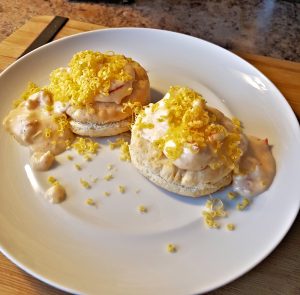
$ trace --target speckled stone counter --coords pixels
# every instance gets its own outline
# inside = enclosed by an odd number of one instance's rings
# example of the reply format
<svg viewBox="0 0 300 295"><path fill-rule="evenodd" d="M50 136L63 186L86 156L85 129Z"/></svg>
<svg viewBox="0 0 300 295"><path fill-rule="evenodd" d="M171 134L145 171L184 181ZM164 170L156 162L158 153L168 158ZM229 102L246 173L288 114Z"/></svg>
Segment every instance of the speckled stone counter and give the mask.
<svg viewBox="0 0 300 295"><path fill-rule="evenodd" d="M0 0L0 41L10 34L32 17L36 15L61 15L77 20L99 24L111 27L122 27L126 26L160 28L180 32L201 38L229 49L264 55L296 61L300 61L300 3L276 0L245 0L241 1L235 0L159 0L153 1L137 0L131 5L105 4L101 1L97 3L83 3L79 1L55 0Z"/></svg>

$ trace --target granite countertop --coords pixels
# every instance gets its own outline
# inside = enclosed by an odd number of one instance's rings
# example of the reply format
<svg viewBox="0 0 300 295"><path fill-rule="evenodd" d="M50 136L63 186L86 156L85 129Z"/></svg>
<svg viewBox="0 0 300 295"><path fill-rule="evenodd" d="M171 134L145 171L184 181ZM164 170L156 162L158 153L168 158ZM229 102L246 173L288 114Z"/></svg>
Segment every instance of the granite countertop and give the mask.
<svg viewBox="0 0 300 295"><path fill-rule="evenodd" d="M235 0L158 0L154 1L136 0L134 4L129 5L107 4L102 1L93 1L94 3L84 3L80 1L54 0L1 0L0 5L0 41L10 34L32 17L38 15L62 15L76 20L95 23L111 27L122 27L126 26L160 28L180 32L201 38L230 49L280 58L300 62L300 48L299 44L300 34L300 3L296 1L270 0L245 0L241 1Z"/></svg>

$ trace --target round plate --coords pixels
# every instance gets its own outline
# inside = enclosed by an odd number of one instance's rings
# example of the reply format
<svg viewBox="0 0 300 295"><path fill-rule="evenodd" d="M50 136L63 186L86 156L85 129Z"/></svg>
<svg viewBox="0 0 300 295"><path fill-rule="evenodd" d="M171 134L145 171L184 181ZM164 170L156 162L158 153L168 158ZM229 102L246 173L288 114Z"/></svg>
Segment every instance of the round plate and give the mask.
<svg viewBox="0 0 300 295"><path fill-rule="evenodd" d="M2 165L0 183L0 244L2 252L23 269L38 278L59 288L76 293L93 294L191 294L209 291L229 282L251 269L272 251L288 231L298 211L300 184L298 177L300 162L299 154L300 144L299 126L291 109L281 94L267 78L246 62L228 51L207 42L188 36L166 31L130 28L126 29L111 29L89 32L66 38L42 47L23 57L3 72L0 78L1 120L9 112L12 100L19 96L29 80L44 86L52 69L66 65L74 53L86 49L102 51L112 50L126 55L141 63L148 71L153 99L160 99L170 85L186 85L202 93L209 104L241 119L246 133L269 139L277 165L277 173L271 188L266 192L255 198L249 209L242 212L235 210L235 202L226 201L226 190L214 195L223 199L230 216L221 220L222 228L218 230L207 229L200 214L207 198L191 199L169 193L157 187L142 177L130 163L119 161L119 150L110 150L107 139L99 140L101 147L97 156L90 162L86 162L73 151L63 153L57 157L58 165L51 171L36 173L28 166L29 153L27 149L18 145L1 127L0 161ZM43 194L49 185L46 178L52 174L66 187L68 199L60 205L52 205L43 198ZM112 173L114 177L111 181L104 181L108 164L114 165ZM84 189L80 184L80 177L93 183L91 189ZM167 253L166 245L173 242L178 248L177 253ZM97 206L85 206L85 199L92 196ZM225 229L228 222L236 224L236 230L232 232ZM140 214L137 209L140 204L148 208L148 213ZM119 184L126 186L126 193L121 193L118 189ZM74 167L75 162L83 165L79 172ZM67 159L68 154L75 156L72 162ZM106 191L112 193L108 198L102 194ZM98 177L96 184L91 181Z"/></svg>

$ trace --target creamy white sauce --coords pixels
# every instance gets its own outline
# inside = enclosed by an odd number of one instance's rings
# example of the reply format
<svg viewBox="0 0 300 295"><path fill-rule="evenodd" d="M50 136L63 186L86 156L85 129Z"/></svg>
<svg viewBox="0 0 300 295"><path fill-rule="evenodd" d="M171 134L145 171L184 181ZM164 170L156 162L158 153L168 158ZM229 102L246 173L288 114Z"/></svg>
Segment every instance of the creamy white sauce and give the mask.
<svg viewBox="0 0 300 295"><path fill-rule="evenodd" d="M70 105L70 103L69 102L65 102L55 101L53 105L53 109L54 113L65 113L68 108Z"/></svg>
<svg viewBox="0 0 300 295"><path fill-rule="evenodd" d="M58 126L54 121L52 112L47 111L44 107L51 99L42 90L38 93L33 95L26 101L22 103L16 108L10 111L7 117L4 119L3 124L5 127L21 145L27 146L34 152L40 152L45 153L49 150L54 156L66 150L66 141L72 142L75 137L70 128L68 127L64 128L62 133L57 132ZM48 138L45 134L45 130L51 130L51 134ZM35 102L33 106L31 101ZM58 113L57 116L61 116Z"/></svg>
<svg viewBox="0 0 300 295"><path fill-rule="evenodd" d="M158 139L164 136L168 130L169 126L167 121L159 121L160 118L168 115L168 113L167 109L166 109L163 101L161 101L157 104L159 104L159 108L154 112L150 111L153 104L150 104L145 110L145 117L143 118L143 122L147 124L153 124L155 128L146 128L142 129L142 137L151 142L153 142Z"/></svg>
<svg viewBox="0 0 300 295"><path fill-rule="evenodd" d="M45 199L49 201L51 203L55 204L63 202L66 198L66 192L63 186L59 184L55 184L49 188L46 192L45 195Z"/></svg>
<svg viewBox="0 0 300 295"><path fill-rule="evenodd" d="M120 104L124 98L131 94L133 90L133 82L135 78L135 72L132 66L133 65L128 64L124 67L124 71L132 77L132 80L127 82L116 80L112 80L111 83L109 91L109 95L106 95L102 93L97 94L94 99L95 101L102 102L113 102L117 104Z"/></svg>
<svg viewBox="0 0 300 295"><path fill-rule="evenodd" d="M269 188L274 178L276 171L276 165L275 160L271 152L270 147L266 141L249 135L248 140L248 146L247 150L241 159L239 167L239 173L233 176L233 190L245 197L249 197L257 195L261 193Z"/></svg>
<svg viewBox="0 0 300 295"><path fill-rule="evenodd" d="M194 171L198 171L203 169L208 166L212 159L213 159L213 155L209 147L206 147L193 152L190 150L194 147L184 147L181 156L174 161L173 164L179 168L181 169Z"/></svg>
<svg viewBox="0 0 300 295"><path fill-rule="evenodd" d="M42 152L37 152L33 153L30 160L31 166L33 169L41 171L45 171L50 169L54 163L55 159L55 156L49 151L48 151L44 153Z"/></svg>

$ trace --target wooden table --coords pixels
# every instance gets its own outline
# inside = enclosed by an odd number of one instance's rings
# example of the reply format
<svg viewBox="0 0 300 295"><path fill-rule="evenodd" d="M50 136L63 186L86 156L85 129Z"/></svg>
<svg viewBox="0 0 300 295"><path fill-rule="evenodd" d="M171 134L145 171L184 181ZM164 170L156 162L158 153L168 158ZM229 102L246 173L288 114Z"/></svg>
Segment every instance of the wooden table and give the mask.
<svg viewBox="0 0 300 295"><path fill-rule="evenodd" d="M299 215L288 234L274 252L270 255L261 263L247 274L231 283L217 290L210 293L211 294L300 294L300 219ZM300 117L300 63L296 63L272 58L237 52L236 53L256 67L268 77L278 88L284 95L299 119ZM16 266L0 253L0 295L21 294L66 294L34 278L23 271ZM0 44L0 71L4 70L6 67L16 60L53 18L52 16L39 16L33 18L18 30L2 42ZM56 36L55 39L81 32L105 28L98 25L69 20Z"/></svg>

